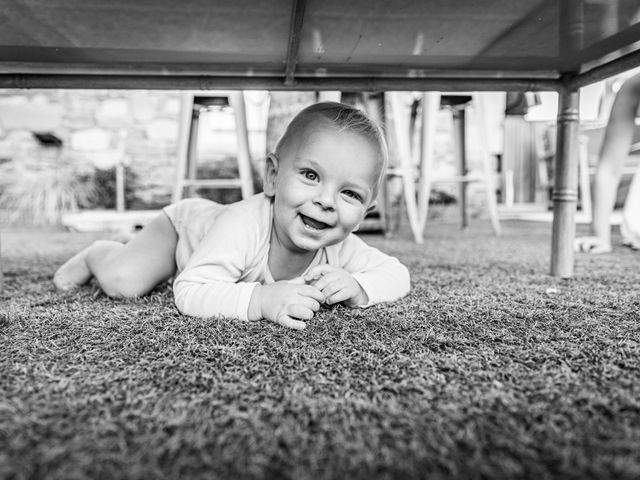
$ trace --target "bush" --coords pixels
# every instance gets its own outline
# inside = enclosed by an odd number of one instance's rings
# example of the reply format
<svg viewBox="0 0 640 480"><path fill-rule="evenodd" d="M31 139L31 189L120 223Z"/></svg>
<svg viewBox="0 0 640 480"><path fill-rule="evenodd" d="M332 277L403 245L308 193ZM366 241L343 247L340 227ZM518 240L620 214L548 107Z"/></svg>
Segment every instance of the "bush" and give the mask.
<svg viewBox="0 0 640 480"><path fill-rule="evenodd" d="M92 185L92 195L84 200L86 201L80 204L81 208L92 209L97 208L112 209L116 207L116 166L108 169L95 169L88 180ZM137 182L137 175L130 167L125 167L125 205L131 205L135 200L135 186Z"/></svg>
<svg viewBox="0 0 640 480"><path fill-rule="evenodd" d="M34 162L13 162L6 167L0 177L1 181L0 207L7 222L37 225L46 225L59 224L63 214L77 210L79 206L88 202L93 193L93 189L89 174L81 171L73 162L61 155L54 158L39 158Z"/></svg>

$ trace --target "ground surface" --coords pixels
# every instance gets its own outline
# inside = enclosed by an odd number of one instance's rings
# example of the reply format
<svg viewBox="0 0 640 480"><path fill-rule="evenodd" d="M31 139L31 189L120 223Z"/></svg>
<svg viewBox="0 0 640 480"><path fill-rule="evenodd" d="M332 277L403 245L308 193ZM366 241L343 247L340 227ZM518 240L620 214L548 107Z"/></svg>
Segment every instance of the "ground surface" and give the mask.
<svg viewBox="0 0 640 480"><path fill-rule="evenodd" d="M7 227L0 231L6 288L0 300L0 478L537 478L640 478L640 255L618 246L611 256L577 256L575 279L564 281L548 276L550 225L507 221L502 238L494 238L485 222L476 221L462 234L456 225L432 222L424 245L414 245L405 233L392 240L369 234L365 240L399 257L412 270L412 293L400 302L360 311L337 308L321 311L304 332L293 331L265 322L245 323L222 319L196 320L179 315L173 305L168 286L138 301L112 301L90 286L75 294L56 293L49 278L61 261L97 236Z"/></svg>

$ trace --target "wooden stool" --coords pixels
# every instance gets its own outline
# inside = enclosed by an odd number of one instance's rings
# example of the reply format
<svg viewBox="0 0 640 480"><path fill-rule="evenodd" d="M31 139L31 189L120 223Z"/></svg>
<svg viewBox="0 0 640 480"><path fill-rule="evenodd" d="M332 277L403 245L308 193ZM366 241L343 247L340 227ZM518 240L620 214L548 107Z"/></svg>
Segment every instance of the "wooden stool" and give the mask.
<svg viewBox="0 0 640 480"><path fill-rule="evenodd" d="M183 98L183 106L181 116L178 158L176 173L176 179L172 202L176 202L183 197L185 189L189 190L187 196L193 196L195 188L199 187L216 188L237 188L241 189L243 199L253 195L253 185L244 95L242 91L231 91L233 92L186 93ZM197 179L197 152L199 121L201 113L210 109L231 107L234 113L237 148L238 178L225 179Z"/></svg>
<svg viewBox="0 0 640 480"><path fill-rule="evenodd" d="M485 184L487 207L494 232L499 235L501 231L498 215L494 173L487 142L487 135L485 131L486 122L484 118L483 97L477 93L469 95L442 95L438 92L424 92L420 100L422 109L422 126L420 132L420 150L419 154L412 149L411 132L413 125L408 124L401 100L397 93L390 93L391 106L393 113L395 137L401 166L392 170L388 174L401 176L403 180L405 203L414 240L418 243L422 243L428 214L429 200L432 184L436 182L451 182L460 183L460 196L462 228L468 227L467 198L467 187L470 182L481 182ZM459 175L445 179L433 179L432 172L434 153L436 116L441 106L451 110L453 118L453 136L454 148L458 159ZM482 163L482 175L474 177L469 175L466 158L466 111L471 102L475 105ZM413 158L418 158L418 163Z"/></svg>

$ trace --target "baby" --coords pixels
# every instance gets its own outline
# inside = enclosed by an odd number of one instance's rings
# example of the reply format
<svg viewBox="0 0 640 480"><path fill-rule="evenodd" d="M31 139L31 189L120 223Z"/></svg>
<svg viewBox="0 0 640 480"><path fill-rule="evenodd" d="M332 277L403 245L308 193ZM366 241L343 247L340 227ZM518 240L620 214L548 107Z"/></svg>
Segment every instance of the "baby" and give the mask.
<svg viewBox="0 0 640 480"><path fill-rule="evenodd" d="M95 278L104 292L114 298L143 296L162 282L174 277L173 289L176 307L184 314L199 317L224 316L248 320L267 319L290 328L303 329L323 303L329 305L340 303L352 307L364 307L401 298L408 293L410 286L409 272L397 259L369 246L353 233L374 206L387 163L387 148L381 130L358 109L341 103L323 102L306 107L291 121L272 154L267 157L263 192L236 203L224 205L202 199L187 199L165 207L162 212L126 244L109 241L97 241L61 266L52 280L59 290L71 290Z"/></svg>

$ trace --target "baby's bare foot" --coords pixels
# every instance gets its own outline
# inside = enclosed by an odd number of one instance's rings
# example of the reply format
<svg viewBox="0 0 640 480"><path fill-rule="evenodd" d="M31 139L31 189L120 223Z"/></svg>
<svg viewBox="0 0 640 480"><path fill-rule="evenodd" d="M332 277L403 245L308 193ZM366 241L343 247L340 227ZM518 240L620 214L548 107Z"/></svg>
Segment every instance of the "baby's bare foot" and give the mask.
<svg viewBox="0 0 640 480"><path fill-rule="evenodd" d="M61 266L54 275L53 282L57 289L63 291L70 291L76 289L85 284L91 279L91 273L86 263L85 259L87 254L88 248L78 253Z"/></svg>

